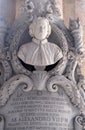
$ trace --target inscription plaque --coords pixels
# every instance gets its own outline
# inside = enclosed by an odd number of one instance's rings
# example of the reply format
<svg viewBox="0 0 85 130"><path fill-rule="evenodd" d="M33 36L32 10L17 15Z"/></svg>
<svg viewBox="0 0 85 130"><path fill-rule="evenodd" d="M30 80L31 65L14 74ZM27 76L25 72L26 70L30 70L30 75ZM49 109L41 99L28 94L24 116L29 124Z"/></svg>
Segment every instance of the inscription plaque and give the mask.
<svg viewBox="0 0 85 130"><path fill-rule="evenodd" d="M60 88L58 90L56 93L53 93L45 91L40 91L34 90L27 93L25 92L19 87L16 91L10 98L6 105L0 110L0 114L1 112L3 114L6 121L5 128L5 130L73 130L73 123L72 121L75 116L77 113L77 112L76 108L72 107L72 106L68 98L65 94L64 90Z"/></svg>

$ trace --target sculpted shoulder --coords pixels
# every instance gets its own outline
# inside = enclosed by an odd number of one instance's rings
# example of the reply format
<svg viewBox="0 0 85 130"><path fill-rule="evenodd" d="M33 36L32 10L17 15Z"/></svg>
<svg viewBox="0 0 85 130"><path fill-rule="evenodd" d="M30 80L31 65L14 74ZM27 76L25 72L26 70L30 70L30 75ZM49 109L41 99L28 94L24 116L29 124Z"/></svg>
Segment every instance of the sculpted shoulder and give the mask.
<svg viewBox="0 0 85 130"><path fill-rule="evenodd" d="M29 43L24 44L20 47L19 52L21 50L25 51L30 50L32 49L33 51L33 48L37 47L35 46L37 45L32 42Z"/></svg>
<svg viewBox="0 0 85 130"><path fill-rule="evenodd" d="M29 43L23 44L19 49L18 54L18 58L19 58L24 62L26 62L26 58L29 57L29 53L30 55L30 57L36 48L36 45L32 42Z"/></svg>

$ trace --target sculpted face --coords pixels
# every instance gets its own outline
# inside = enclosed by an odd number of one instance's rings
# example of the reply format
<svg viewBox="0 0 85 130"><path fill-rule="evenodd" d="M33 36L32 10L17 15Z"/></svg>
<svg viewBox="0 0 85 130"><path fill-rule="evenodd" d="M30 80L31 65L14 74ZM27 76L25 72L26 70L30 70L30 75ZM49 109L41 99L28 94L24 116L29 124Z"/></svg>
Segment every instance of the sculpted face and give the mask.
<svg viewBox="0 0 85 130"><path fill-rule="evenodd" d="M48 24L46 20L40 20L40 22L39 20L34 28L34 34L35 38L39 40L43 40L47 37L48 31Z"/></svg>

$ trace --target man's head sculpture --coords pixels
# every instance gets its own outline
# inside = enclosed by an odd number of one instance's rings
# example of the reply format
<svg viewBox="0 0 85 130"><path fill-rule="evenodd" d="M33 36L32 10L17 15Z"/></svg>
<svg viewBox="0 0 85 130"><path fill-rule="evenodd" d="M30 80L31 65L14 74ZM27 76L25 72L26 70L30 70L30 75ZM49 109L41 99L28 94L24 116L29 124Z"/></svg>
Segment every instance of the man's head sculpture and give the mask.
<svg viewBox="0 0 85 130"><path fill-rule="evenodd" d="M34 65L34 67L38 67L37 66L44 68L43 67L54 64L58 61L63 57L62 50L55 44L48 42L47 38L48 38L51 33L51 27L48 20L46 18L42 17L39 17L37 18L30 24L29 29L29 33L33 39L32 40L30 43L25 44L20 47L18 54L18 58L20 58L24 63Z"/></svg>
<svg viewBox="0 0 85 130"><path fill-rule="evenodd" d="M33 21L33 22L29 27L29 33L31 37L34 37L39 40L45 40L43 39L48 38L51 33L51 27L48 20L47 19L43 17L42 19L42 17L38 17L38 18Z"/></svg>

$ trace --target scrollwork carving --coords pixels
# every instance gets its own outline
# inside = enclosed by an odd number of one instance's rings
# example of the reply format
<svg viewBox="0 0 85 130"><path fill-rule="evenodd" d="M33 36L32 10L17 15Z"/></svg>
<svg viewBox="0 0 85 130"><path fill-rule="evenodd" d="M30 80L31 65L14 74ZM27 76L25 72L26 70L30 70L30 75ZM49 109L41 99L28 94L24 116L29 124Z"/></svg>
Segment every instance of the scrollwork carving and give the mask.
<svg viewBox="0 0 85 130"><path fill-rule="evenodd" d="M77 88L76 84L75 84L69 80L64 76L61 76L57 75L55 76L54 76L48 79L47 83L47 87L48 91L55 92L56 92L57 88L55 89L52 88L52 87L54 84L59 87L59 86L63 88L65 91L67 95L70 99L72 103L76 106L80 107L80 99L81 101L79 91Z"/></svg>
<svg viewBox="0 0 85 130"><path fill-rule="evenodd" d="M82 115L78 115L80 116L77 116L76 115L74 124L75 130L84 130L85 128L85 117Z"/></svg>
<svg viewBox="0 0 85 130"><path fill-rule="evenodd" d="M0 106L6 105L5 104L9 98L14 92L17 87L22 84L26 85L23 87L23 91L31 91L33 87L33 84L31 79L25 75L24 75L20 74L22 75L17 75L12 77L12 78L5 82L0 90Z"/></svg>

